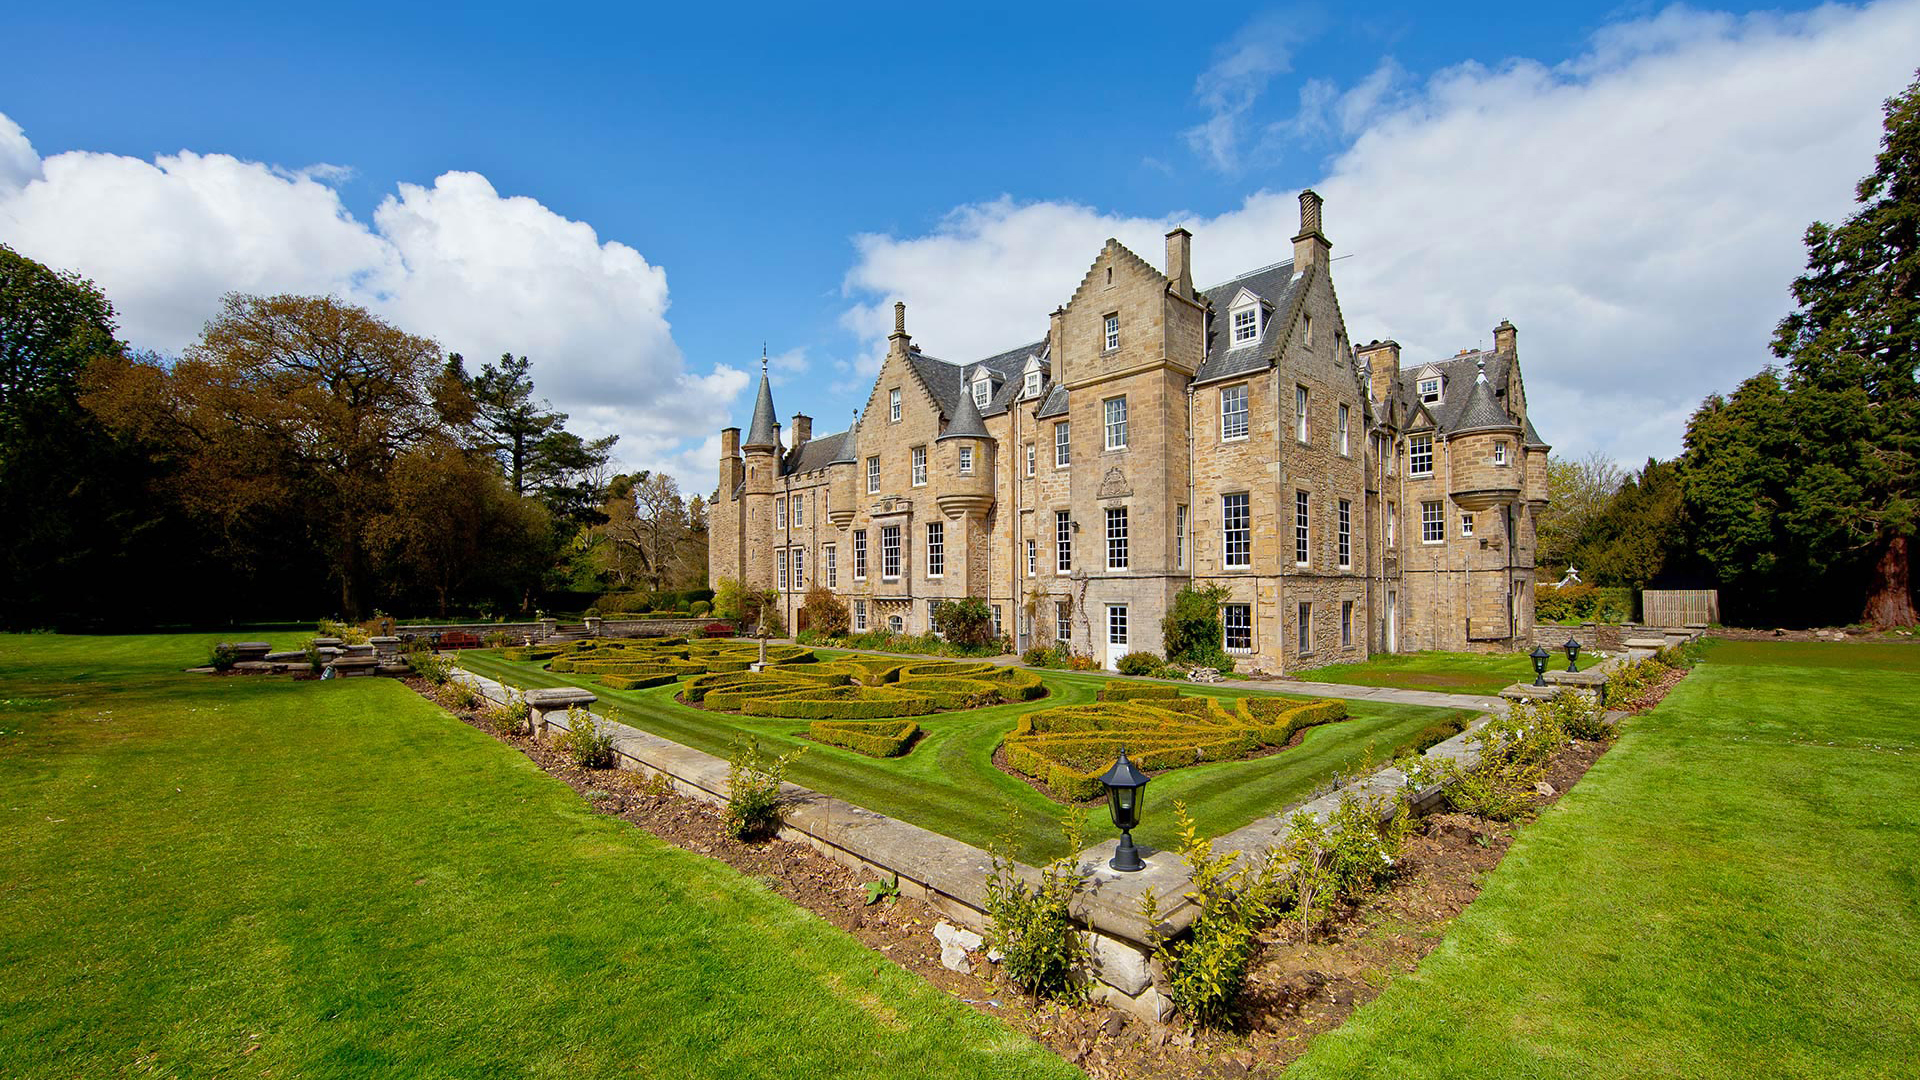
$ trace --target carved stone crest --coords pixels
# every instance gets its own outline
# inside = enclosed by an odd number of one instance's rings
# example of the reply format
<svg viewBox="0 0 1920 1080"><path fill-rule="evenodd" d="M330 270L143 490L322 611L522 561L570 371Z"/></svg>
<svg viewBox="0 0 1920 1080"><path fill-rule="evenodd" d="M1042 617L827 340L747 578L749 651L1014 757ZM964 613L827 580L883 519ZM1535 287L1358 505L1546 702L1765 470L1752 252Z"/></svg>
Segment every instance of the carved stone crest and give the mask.
<svg viewBox="0 0 1920 1080"><path fill-rule="evenodd" d="M1115 465L1107 471L1098 490L1097 497L1101 499L1122 498L1131 496L1133 492L1121 468Z"/></svg>

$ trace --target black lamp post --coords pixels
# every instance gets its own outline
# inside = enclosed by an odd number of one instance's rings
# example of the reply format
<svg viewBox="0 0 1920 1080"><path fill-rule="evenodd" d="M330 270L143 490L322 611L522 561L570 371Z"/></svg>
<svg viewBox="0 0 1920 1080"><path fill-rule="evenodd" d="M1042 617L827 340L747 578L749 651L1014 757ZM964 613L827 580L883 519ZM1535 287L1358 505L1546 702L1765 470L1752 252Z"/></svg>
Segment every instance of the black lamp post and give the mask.
<svg viewBox="0 0 1920 1080"><path fill-rule="evenodd" d="M1581 648L1577 639L1570 635L1564 646L1568 661L1567 671L1578 673L1577 658Z"/></svg>
<svg viewBox="0 0 1920 1080"><path fill-rule="evenodd" d="M1536 679L1533 685L1537 687L1543 687L1547 685L1544 676L1549 655L1543 646L1537 645L1530 655L1536 672Z"/></svg>
<svg viewBox="0 0 1920 1080"><path fill-rule="evenodd" d="M1129 761L1123 748L1116 762L1100 779L1107 791L1112 822L1123 832L1116 853L1108 865L1116 871L1135 872L1144 869L1145 865L1138 853L1131 836L1131 829L1139 825L1140 807L1144 787L1150 778Z"/></svg>

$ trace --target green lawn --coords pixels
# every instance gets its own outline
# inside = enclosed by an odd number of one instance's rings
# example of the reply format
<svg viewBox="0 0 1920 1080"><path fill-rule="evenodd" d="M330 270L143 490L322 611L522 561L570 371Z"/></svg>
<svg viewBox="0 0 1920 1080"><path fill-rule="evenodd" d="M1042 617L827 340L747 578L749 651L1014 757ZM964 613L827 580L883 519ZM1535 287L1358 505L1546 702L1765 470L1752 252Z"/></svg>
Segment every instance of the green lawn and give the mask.
<svg viewBox="0 0 1920 1080"><path fill-rule="evenodd" d="M1530 657L1522 653L1470 653L1428 651L1398 654L1377 654L1363 663L1333 664L1301 674L1303 679L1344 684L1455 693L1492 695L1517 682L1533 682L1535 675ZM1566 662L1564 653L1558 653L1553 669L1564 669Z"/></svg>
<svg viewBox="0 0 1920 1080"><path fill-rule="evenodd" d="M211 637L0 637L0 1074L12 1076L223 1075L1068 1077L1077 1073L1030 1041L955 1001L750 879L600 815L513 750L467 727L391 680L218 679L177 673L204 658Z"/></svg>
<svg viewBox="0 0 1920 1080"><path fill-rule="evenodd" d="M1320 1038L1289 1077L1800 1077L1909 1077L1920 1074L1920 687L1920 648L1911 645L1724 643L1659 708L1628 721L1624 736L1568 796L1529 827L1436 952L1338 1031Z"/></svg>
<svg viewBox="0 0 1920 1080"><path fill-rule="evenodd" d="M880 760L815 742L789 772L791 781L975 845L986 846L1006 837L1019 857L1033 863L1062 852L1059 822L1065 811L1022 780L993 767L992 752L1023 711L1093 701L1105 679L1096 675L1041 671L1050 693L1039 701L916 718L927 734L908 756ZM1184 800L1205 835L1220 835L1299 801L1337 772L1358 766L1370 751L1383 760L1421 729L1461 711L1355 701L1349 721L1307 730L1301 745L1262 758L1182 768L1155 779L1149 787L1146 820L1135 836L1149 846L1173 847L1177 839L1172 803ZM507 662L496 651L473 651L460 658L471 669L521 687L584 685L599 695L598 710L686 746L725 757L736 732L750 731L769 747L800 745L805 721L750 717L690 708L674 700L675 684L638 691L612 691L583 676L547 672L537 663ZM1082 811L1088 844L1116 834L1103 805ZM1248 695L1247 691L1195 687L1193 691L1226 698Z"/></svg>

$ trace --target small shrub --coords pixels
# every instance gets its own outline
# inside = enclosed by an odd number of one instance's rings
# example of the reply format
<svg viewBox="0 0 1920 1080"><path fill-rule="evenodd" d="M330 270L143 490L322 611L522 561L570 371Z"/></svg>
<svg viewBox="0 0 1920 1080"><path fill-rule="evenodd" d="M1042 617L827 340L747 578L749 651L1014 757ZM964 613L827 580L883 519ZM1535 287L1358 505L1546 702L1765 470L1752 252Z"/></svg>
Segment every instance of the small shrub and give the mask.
<svg viewBox="0 0 1920 1080"><path fill-rule="evenodd" d="M490 648L503 648L512 643L511 637L503 630L493 630L482 636L483 643Z"/></svg>
<svg viewBox="0 0 1920 1080"><path fill-rule="evenodd" d="M1133 651L1122 656L1116 665L1116 669L1120 674L1134 676L1151 676L1160 670L1163 666L1161 659L1154 654L1142 651Z"/></svg>
<svg viewBox="0 0 1920 1080"><path fill-rule="evenodd" d="M454 664L452 657L422 651L407 654L406 659L411 672L436 686L444 686L449 681Z"/></svg>
<svg viewBox="0 0 1920 1080"><path fill-rule="evenodd" d="M831 638L844 635L850 627L850 617L846 604L824 587L816 585L808 591L802 609L809 633Z"/></svg>
<svg viewBox="0 0 1920 1080"><path fill-rule="evenodd" d="M1092 671L1099 670L1100 665L1096 658L1089 654L1068 652L1064 659L1064 665L1068 670L1077 671Z"/></svg>
<svg viewBox="0 0 1920 1080"><path fill-rule="evenodd" d="M304 646L306 660L312 673L317 675L324 671L325 661L319 651L319 647L310 639Z"/></svg>
<svg viewBox="0 0 1920 1080"><path fill-rule="evenodd" d="M614 730L612 724L601 721L585 708L571 705L567 712L568 730L559 735L555 741L556 746L582 768L604 768L613 765Z"/></svg>
<svg viewBox="0 0 1920 1080"><path fill-rule="evenodd" d="M531 710L523 694L508 689L506 703L489 711L487 715L488 725L493 731L504 736L518 735L530 730Z"/></svg>
<svg viewBox="0 0 1920 1080"><path fill-rule="evenodd" d="M771 755L764 752L756 739L745 737L735 739L728 772L729 790L725 832L736 840L745 841L769 835L779 827L781 812L780 788L790 763L806 750L802 745L784 754Z"/></svg>
<svg viewBox="0 0 1920 1080"><path fill-rule="evenodd" d="M219 672L226 672L232 670L238 661L238 652L231 644L221 643L214 646L210 653L208 664Z"/></svg>
<svg viewBox="0 0 1920 1080"><path fill-rule="evenodd" d="M323 618L318 624L319 636L338 638L344 644L366 644L369 636L360 626Z"/></svg>
<svg viewBox="0 0 1920 1080"><path fill-rule="evenodd" d="M483 700L479 692L469 683L449 680L441 686L442 697L455 711L466 712L477 708Z"/></svg>
<svg viewBox="0 0 1920 1080"><path fill-rule="evenodd" d="M1599 742L1610 740L1616 733L1613 727L1605 721L1603 708L1596 704L1590 696L1584 693L1564 689L1554 695L1543 707L1553 721L1568 738Z"/></svg>
<svg viewBox="0 0 1920 1080"><path fill-rule="evenodd" d="M689 607L689 614L693 617L702 617L707 615L712 611L712 606L709 602L702 600L692 601Z"/></svg>
<svg viewBox="0 0 1920 1080"><path fill-rule="evenodd" d="M1046 668L1056 666L1055 650L1047 647L1037 646L1028 649L1022 655L1022 662L1025 666Z"/></svg>
<svg viewBox="0 0 1920 1080"><path fill-rule="evenodd" d="M1186 896L1199 906L1188 936L1166 943L1161 953L1168 972L1168 995L1178 1009L1199 1026L1221 1026L1231 1021L1245 978L1257 931L1272 921L1287 895L1283 861L1271 852L1258 859L1242 859L1237 852L1214 853L1212 840L1201 837L1183 802L1174 803L1181 837L1180 853L1192 881ZM1142 910L1150 929L1158 920L1157 901L1149 892Z"/></svg>
<svg viewBox="0 0 1920 1080"><path fill-rule="evenodd" d="M1228 589L1218 584L1200 588L1184 587L1176 594L1173 605L1163 620L1163 640L1167 661L1174 663L1211 667L1224 671L1232 670L1233 662L1224 651L1220 607L1230 594Z"/></svg>
<svg viewBox="0 0 1920 1080"><path fill-rule="evenodd" d="M933 606L932 621L946 640L961 648L984 648L998 641L993 633L992 612L986 600L978 597L968 597L963 599L943 601Z"/></svg>
<svg viewBox="0 0 1920 1080"><path fill-rule="evenodd" d="M987 912L991 920L986 941L1003 955L1002 966L1011 981L1037 998L1077 999L1083 992L1073 974L1083 954L1083 944L1070 910L1082 884L1077 855L1082 846L1081 817L1071 813L1062 821L1066 854L1043 866L1038 884L1030 886L1018 872L1018 864L997 847L993 853L993 871L987 882Z"/></svg>

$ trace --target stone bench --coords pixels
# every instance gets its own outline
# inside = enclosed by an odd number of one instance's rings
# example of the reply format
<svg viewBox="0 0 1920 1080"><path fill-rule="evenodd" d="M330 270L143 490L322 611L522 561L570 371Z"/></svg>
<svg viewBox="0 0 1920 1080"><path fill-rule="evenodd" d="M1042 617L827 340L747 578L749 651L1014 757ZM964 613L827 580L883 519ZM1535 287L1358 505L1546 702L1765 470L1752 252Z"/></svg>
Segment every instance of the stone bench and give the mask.
<svg viewBox="0 0 1920 1080"><path fill-rule="evenodd" d="M574 687L528 689L523 696L529 710L532 733L536 739L544 739L548 730L548 715L554 713L565 714L571 706L588 707L598 699L591 691Z"/></svg>
<svg viewBox="0 0 1920 1080"><path fill-rule="evenodd" d="M378 659L370 654L364 655L345 655L331 662L336 677L369 676L374 675L379 663Z"/></svg>
<svg viewBox="0 0 1920 1080"><path fill-rule="evenodd" d="M272 645L267 642L238 642L226 644L224 647L232 651L237 661L244 662L255 662L264 660L272 650Z"/></svg>
<svg viewBox="0 0 1920 1080"><path fill-rule="evenodd" d="M1627 663L1635 663L1651 657L1668 646L1668 639L1664 636L1639 636L1623 639L1622 645L1626 652Z"/></svg>

